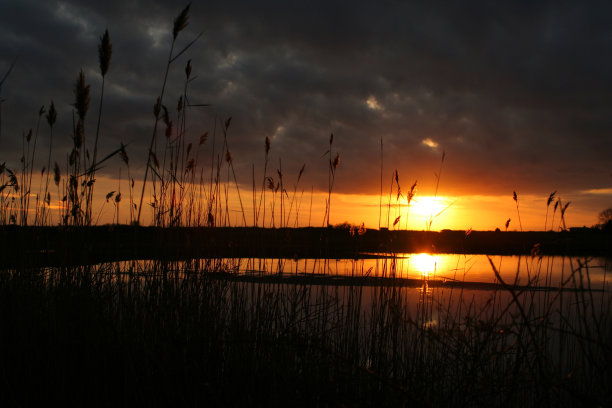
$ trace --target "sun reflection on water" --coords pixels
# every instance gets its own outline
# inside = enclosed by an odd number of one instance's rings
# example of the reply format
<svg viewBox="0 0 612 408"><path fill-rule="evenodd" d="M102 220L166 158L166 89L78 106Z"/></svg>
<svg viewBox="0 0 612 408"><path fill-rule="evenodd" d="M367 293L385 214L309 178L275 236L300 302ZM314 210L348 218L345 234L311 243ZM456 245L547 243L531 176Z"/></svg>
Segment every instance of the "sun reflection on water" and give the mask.
<svg viewBox="0 0 612 408"><path fill-rule="evenodd" d="M412 255L410 258L410 263L411 269L416 271L420 273L423 278L428 278L436 272L437 267L438 263L438 259L436 256L426 253L419 253L421 254Z"/></svg>

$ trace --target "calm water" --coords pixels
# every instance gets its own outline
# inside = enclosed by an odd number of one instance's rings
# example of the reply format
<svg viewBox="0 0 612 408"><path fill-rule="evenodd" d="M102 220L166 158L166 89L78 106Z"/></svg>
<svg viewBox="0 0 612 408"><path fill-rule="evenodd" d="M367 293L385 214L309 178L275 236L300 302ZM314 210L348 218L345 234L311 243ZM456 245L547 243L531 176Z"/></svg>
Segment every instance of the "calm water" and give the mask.
<svg viewBox="0 0 612 408"><path fill-rule="evenodd" d="M492 283L497 282L491 261L506 283L541 285L558 286L564 281L575 279L577 285L582 277L584 286L590 284L592 288L602 289L609 284L612 268L612 262L604 258L587 258L552 256L539 257L523 256L500 256L445 254L400 254L394 258L342 259L333 260L319 259L272 259L268 258L232 259L225 260L230 269L239 273L269 273L355 276L394 277L422 279L434 279ZM572 271L579 271L583 273L572 275Z"/></svg>

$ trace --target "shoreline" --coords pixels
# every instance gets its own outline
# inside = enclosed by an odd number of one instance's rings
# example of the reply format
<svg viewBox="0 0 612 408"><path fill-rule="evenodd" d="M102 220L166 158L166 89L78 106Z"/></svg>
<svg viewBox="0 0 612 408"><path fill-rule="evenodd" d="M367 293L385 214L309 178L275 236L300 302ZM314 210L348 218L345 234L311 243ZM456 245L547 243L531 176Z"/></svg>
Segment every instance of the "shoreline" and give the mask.
<svg viewBox="0 0 612 408"><path fill-rule="evenodd" d="M366 230L361 233L347 228L285 228L281 229L242 227L180 227L170 228L109 225L107 226L81 227L66 226L46 227L0 226L0 263L5 267L23 267L85 264L140 259L178 260L200 258L293 258L350 259L392 256L399 253L439 253L498 255L530 255L593 256L612 257L612 232L592 229L583 229L555 232L534 231L530 232L472 231L408 231Z"/></svg>

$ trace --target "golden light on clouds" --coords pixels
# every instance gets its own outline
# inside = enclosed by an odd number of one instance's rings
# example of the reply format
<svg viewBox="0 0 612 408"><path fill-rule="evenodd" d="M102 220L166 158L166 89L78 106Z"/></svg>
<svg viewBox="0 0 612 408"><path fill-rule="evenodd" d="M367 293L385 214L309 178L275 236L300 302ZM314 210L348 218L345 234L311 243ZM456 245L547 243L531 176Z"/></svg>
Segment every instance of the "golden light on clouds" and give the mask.
<svg viewBox="0 0 612 408"><path fill-rule="evenodd" d="M594 189L586 190L581 191L582 194L595 195L612 195L612 188L602 188L598 189Z"/></svg>
<svg viewBox="0 0 612 408"><path fill-rule="evenodd" d="M421 141L422 144L429 147L433 149L436 149L439 145L439 144L430 138L426 138Z"/></svg>
<svg viewBox="0 0 612 408"><path fill-rule="evenodd" d="M366 105L372 110L379 111L383 110L383 108L382 106L374 96L370 95L366 101Z"/></svg>
<svg viewBox="0 0 612 408"><path fill-rule="evenodd" d="M284 125L278 125L273 135L272 136L272 140L275 140L282 136L286 129Z"/></svg>

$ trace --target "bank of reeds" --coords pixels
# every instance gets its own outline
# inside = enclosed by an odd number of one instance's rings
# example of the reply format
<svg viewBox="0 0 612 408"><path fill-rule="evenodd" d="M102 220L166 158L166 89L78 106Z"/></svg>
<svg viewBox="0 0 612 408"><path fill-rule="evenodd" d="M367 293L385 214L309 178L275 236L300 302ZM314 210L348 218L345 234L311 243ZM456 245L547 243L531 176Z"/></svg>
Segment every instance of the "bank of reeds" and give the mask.
<svg viewBox="0 0 612 408"><path fill-rule="evenodd" d="M298 223L301 200L298 196L298 186L304 172L305 164L299 170L291 197L284 183L281 158L275 176L268 173L271 144L269 137L265 137L265 162L263 168L262 185L259 191L255 182L256 170L254 164L252 174L252 205L249 209L242 201L244 183L240 183L234 164L234 156L228 147L231 143L229 132L231 117L223 120L211 110L210 104L190 101L188 90L193 78L191 60L185 66L185 73L175 110L168 108L168 96L173 85L169 78L170 71L197 40L198 36L176 51L178 37L188 24L190 4L174 20L170 48L159 95L153 107L154 118L153 129L145 161L144 178L141 186L136 186L129 163L126 144L121 143L119 148L101 158L101 135L105 85L112 55L112 46L108 30L101 36L98 51L101 85L99 92L99 103L93 137L86 137L85 130L91 95L91 90L83 71L79 72L73 91L74 95L72 118L59 118L53 100L48 109L40 108L35 130L23 134L21 165L19 169L3 166L0 200L0 224L34 225L43 226L62 225L85 226L96 225L111 196L115 199L115 214L112 222L172 227L189 226L236 226L289 227ZM117 217L121 185L116 190L94 193L100 169L112 163L118 173L127 169L128 194L122 194L129 198L129 210L123 220ZM65 123L71 120L72 145L65 164L54 159L58 154L53 138L59 121ZM333 183L336 169L339 164L339 153L332 154L333 135L329 142L328 161L329 182L325 207L324 224L329 224ZM198 135L187 131L192 127L188 122L194 109L210 111L203 114L215 117L212 129L198 129ZM40 121L43 115L48 124L46 160L36 157ZM222 130L222 143L217 140L217 126ZM160 141L158 129L163 126L165 138ZM205 149L210 149L210 163L205 158ZM124 163L109 160L118 155ZM42 169L38 178L33 176L38 167ZM50 182L52 177L57 189L57 194ZM136 188L140 188L140 197L136 196ZM212 141L206 144L210 133ZM233 213L239 213L238 221ZM237 200L239 212L235 210ZM151 194L147 200L145 193Z"/></svg>
<svg viewBox="0 0 612 408"><path fill-rule="evenodd" d="M178 405L209 404L227 406L497 406L608 406L612 401L610 391L612 352L611 298L608 294L592 290L588 262L576 262L557 291L543 292L512 288L483 292L460 289L428 288L426 279L418 289L395 286L347 286L245 282L223 278L234 273L231 260L209 259L174 263L156 261L103 264L98 266L4 271L0 275L0 371L3 403L11 406L56 401L79 404L95 401L104 405ZM530 286L545 278L546 268L530 271ZM34 393L22 393L23 388L38 390ZM500 279L496 264L491 266Z"/></svg>

